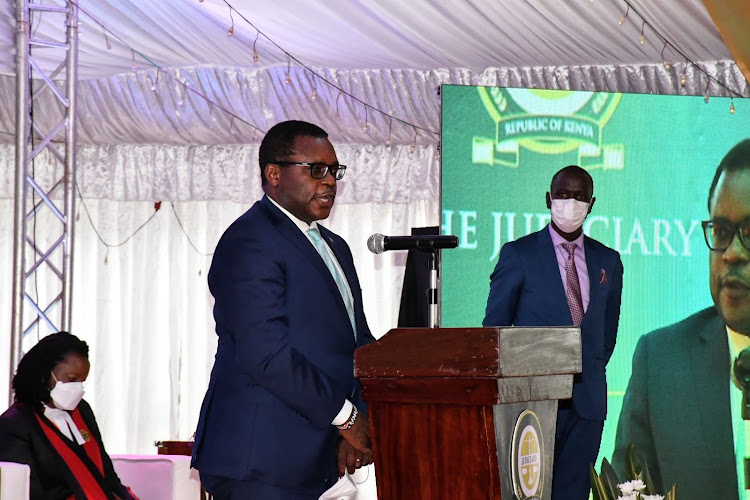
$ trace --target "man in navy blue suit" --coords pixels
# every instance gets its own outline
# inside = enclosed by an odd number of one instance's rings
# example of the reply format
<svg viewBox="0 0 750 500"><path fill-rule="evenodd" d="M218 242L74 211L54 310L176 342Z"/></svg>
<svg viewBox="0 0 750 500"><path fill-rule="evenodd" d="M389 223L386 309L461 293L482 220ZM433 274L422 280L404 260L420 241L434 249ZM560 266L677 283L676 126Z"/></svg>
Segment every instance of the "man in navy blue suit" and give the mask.
<svg viewBox="0 0 750 500"><path fill-rule="evenodd" d="M353 350L373 341L363 311L362 296L351 252L345 241L316 222L328 217L335 200L337 183L347 169L340 164L325 131L307 122L287 121L270 128L260 146L259 161L265 196L226 230L216 248L208 278L210 290L215 299L214 313L218 346L209 386L202 406L195 441L192 464L200 473L202 484L216 499L313 500L336 481L337 476L372 462L368 417L353 370Z"/></svg>
<svg viewBox="0 0 750 500"><path fill-rule="evenodd" d="M547 207L551 210L552 222L542 230L504 245L492 276L484 326L580 326L582 346L582 373L575 375L572 399L560 401L558 408L552 490L552 500L584 500L588 498L590 487L590 463L596 462L606 413L606 366L615 346L620 310L623 267L618 253L583 234L582 224L594 205L593 180L585 170L577 166L568 166L557 172L552 179L550 191L546 195Z"/></svg>

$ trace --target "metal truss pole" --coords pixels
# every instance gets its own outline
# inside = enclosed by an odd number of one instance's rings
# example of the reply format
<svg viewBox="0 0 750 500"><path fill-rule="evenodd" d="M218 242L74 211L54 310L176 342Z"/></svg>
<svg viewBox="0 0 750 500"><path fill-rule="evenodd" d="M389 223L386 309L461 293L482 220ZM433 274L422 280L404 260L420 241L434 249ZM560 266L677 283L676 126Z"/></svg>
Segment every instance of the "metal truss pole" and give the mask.
<svg viewBox="0 0 750 500"><path fill-rule="evenodd" d="M28 44L29 34L28 11L25 0L17 0L15 5L16 9L16 30L15 35L16 53L16 125L15 170L14 227L13 282L10 363L10 381L20 360L23 324L22 319L24 284L24 254L26 227L25 209L26 203L26 172L27 154L26 145L29 135L29 94L28 87L29 77ZM12 405L13 392L10 386L9 393Z"/></svg>
<svg viewBox="0 0 750 500"><path fill-rule="evenodd" d="M76 6L68 2L66 39L69 47L67 54L66 88L68 100L65 151L64 188L64 208L66 216L65 231L66 237L66 244L63 251L63 287L61 323L62 330L71 331L72 309L74 232L75 220L75 201L77 153L77 133L76 129L77 113L77 88L78 80L77 76L78 60L78 12Z"/></svg>
<svg viewBox="0 0 750 500"><path fill-rule="evenodd" d="M78 28L77 7L67 0L15 0L16 28L16 171L14 217L14 241L10 368L11 379L21 357L24 340L29 333L36 333L37 338L43 336L42 330L54 332L70 328L72 313L72 291L76 161L76 115ZM36 124L31 110L39 100L45 125ZM40 178L53 180L44 185L35 178L38 170L51 165L52 170ZM52 160L35 169L34 161L43 152ZM50 71L51 63L56 57L60 64ZM45 234L43 238L37 239L38 228ZM49 117L59 110L58 117ZM62 73L64 81L56 79ZM64 143L64 149L59 149L59 143Z"/></svg>

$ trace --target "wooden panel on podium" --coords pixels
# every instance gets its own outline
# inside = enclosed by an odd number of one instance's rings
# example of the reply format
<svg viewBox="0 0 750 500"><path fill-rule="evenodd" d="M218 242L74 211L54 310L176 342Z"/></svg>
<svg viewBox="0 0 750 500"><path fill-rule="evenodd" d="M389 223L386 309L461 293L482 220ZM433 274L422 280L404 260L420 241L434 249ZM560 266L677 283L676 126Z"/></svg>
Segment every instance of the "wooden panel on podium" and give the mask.
<svg viewBox="0 0 750 500"><path fill-rule="evenodd" d="M393 329L378 341L355 351L355 375L360 379L364 398L368 405L375 457L378 496L380 500L423 499L514 499L510 459L512 434L519 415L529 408L535 412L543 430L540 443L543 459L539 496L544 500L550 498L552 461L557 400L572 397L572 374L581 372L580 329L571 328L497 328Z"/></svg>

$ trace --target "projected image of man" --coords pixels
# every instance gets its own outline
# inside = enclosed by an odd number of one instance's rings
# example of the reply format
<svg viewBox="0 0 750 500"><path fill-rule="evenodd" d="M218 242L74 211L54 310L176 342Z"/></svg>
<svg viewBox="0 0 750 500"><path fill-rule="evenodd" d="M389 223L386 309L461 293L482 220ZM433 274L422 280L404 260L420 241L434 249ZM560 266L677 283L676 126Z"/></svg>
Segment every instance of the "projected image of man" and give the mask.
<svg viewBox="0 0 750 500"><path fill-rule="evenodd" d="M675 484L681 500L713 498L730 499L746 498L743 462L750 444L741 415L741 390L733 379L731 369L733 361L743 349L750 347L750 138L734 146L718 165L709 191L708 204L710 219L703 222L705 240L709 248L709 280L713 306L698 312L679 322L641 337L634 352L631 377L626 391L618 426L613 464L618 474L623 475L625 453L630 442L645 462L657 488L663 491ZM675 293L683 292L676 286Z"/></svg>
<svg viewBox="0 0 750 500"><path fill-rule="evenodd" d="M575 376L572 399L560 401L556 427L552 493L552 500L584 500L588 498L590 487L590 463L596 462L606 413L606 367L615 346L621 303L623 267L618 253L583 234L582 225L595 203L593 180L587 171L578 166L568 166L557 172L552 179L550 190L546 195L547 208L551 210L552 223L539 231L504 245L491 279L484 326L580 326L582 341L582 373Z"/></svg>

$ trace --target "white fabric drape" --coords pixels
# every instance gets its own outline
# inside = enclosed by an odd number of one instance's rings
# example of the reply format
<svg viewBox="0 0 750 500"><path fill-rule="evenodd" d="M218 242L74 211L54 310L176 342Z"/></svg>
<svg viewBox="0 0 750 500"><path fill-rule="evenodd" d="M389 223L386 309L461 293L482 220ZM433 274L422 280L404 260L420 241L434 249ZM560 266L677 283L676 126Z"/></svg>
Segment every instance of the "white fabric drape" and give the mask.
<svg viewBox="0 0 750 500"><path fill-rule="evenodd" d="M82 198L134 201L180 200L185 201L224 200L242 202L258 199L262 195L257 145L205 146L147 145L87 145L78 147L77 182ZM345 145L335 145L339 162L348 166L346 177L339 183L336 204L370 203L408 203L415 200L437 200L439 196L439 162L436 145L417 146L412 153L410 146ZM0 198L12 198L14 194L15 167L13 145L0 145ZM45 151L35 161L35 180L43 186L51 186L62 174L62 166Z"/></svg>
<svg viewBox="0 0 750 500"><path fill-rule="evenodd" d="M111 453L154 453L154 440L189 439L195 430L200 405L206 389L216 347L211 297L206 282L211 253L224 229L251 205L224 201L195 201L174 204L184 233L169 204L163 204L153 220L124 245L109 249L99 241L82 206L76 230L74 269L73 332L90 343L92 366L86 397L93 407ZM423 200L410 203L375 202L337 205L325 225L341 235L349 242L364 290L365 310L372 332L377 338L396 325L406 255L398 251L375 256L366 250L366 240L371 233L408 234L412 226L437 225L437 201ZM119 244L154 213L153 203L87 199L86 206L96 227L107 244ZM0 238L0 280L10 284L11 238ZM0 356L8 360L8 329L3 327L0 337ZM10 293L0 294L0 314L9 319ZM0 217L2 235L12 234L12 220ZM0 210L12 211L11 200L0 200ZM0 385L8 372L0 370ZM6 396L7 378L0 396ZM193 249L185 232L198 250Z"/></svg>
<svg viewBox="0 0 750 500"><path fill-rule="evenodd" d="M0 407L6 408L9 400L8 393L10 386L10 345L11 309L13 274L13 233L14 229L13 206L13 199L0 199L0 213L4 214L0 219L0 281L3 285L0 294L0 317L2 321L0 325Z"/></svg>
<svg viewBox="0 0 750 500"><path fill-rule="evenodd" d="M223 145L228 150L237 145L258 144L265 129L284 119L304 119L319 125L329 132L334 145L427 145L438 146L440 125L440 97L437 92L441 84L472 85L642 93L727 96L729 92L689 64L674 62L667 70L662 64L590 66L489 67L479 72L464 68L424 70L413 69L383 70L319 70L323 75L374 107L427 130L414 129L364 106L326 85L317 84L317 98L312 100L313 82L308 72L300 68L291 68L289 84L285 84L286 66L257 69L239 68L184 68L161 72L156 93L152 89L157 74L152 70L79 82L78 132L80 144L96 144L105 149L102 158L111 153L111 144ZM750 88L736 64L731 59L699 63L706 73L742 96L750 97ZM44 93L33 108L35 121L43 130L50 130L60 117L51 93ZM186 82L194 89L261 130L257 130L221 111L193 93L178 89L177 79ZM15 102L15 77L0 76L0 102ZM14 133L13 106L0 106L0 132ZM0 142L12 143L13 135L0 134ZM686 84L680 84L684 71Z"/></svg>

